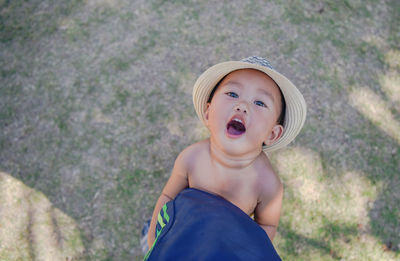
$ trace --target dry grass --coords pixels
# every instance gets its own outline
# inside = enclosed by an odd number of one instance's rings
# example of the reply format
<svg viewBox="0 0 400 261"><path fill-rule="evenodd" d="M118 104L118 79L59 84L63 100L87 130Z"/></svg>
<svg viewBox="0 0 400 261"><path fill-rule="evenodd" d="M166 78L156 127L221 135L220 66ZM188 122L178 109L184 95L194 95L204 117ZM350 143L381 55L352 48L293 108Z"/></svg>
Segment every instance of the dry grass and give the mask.
<svg viewBox="0 0 400 261"><path fill-rule="evenodd" d="M0 182L0 260L65 260L64 255L85 260L114 260L141 259L139 237L143 222L150 217L153 206L179 152L188 145L208 135L197 119L192 105L191 90L196 77L209 66L218 62L255 55L268 57L276 68L290 78L304 94L308 107L308 116L304 129L291 146L270 156L285 185L284 209L275 245L284 260L394 260L400 258L400 141L399 58L399 1L299 1L182 1L74 0L60 3L46 0L16 1L0 0L0 169L3 173Z"/></svg>

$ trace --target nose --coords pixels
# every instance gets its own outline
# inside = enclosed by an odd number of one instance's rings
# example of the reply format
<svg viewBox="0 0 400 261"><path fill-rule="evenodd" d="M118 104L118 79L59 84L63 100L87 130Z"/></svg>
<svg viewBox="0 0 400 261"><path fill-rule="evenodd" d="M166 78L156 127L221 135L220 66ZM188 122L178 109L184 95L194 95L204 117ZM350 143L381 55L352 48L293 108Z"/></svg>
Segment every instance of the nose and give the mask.
<svg viewBox="0 0 400 261"><path fill-rule="evenodd" d="M239 102L241 103L236 104L234 108L234 110L238 112L242 112L246 114L247 114L248 109L246 104L243 102Z"/></svg>

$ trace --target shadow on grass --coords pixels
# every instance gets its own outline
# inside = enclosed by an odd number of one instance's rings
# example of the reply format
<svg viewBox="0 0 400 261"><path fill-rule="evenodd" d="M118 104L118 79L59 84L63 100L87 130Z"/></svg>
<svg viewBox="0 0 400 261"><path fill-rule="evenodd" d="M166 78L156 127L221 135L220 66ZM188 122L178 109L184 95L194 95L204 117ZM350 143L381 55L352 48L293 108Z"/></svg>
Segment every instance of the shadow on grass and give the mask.
<svg viewBox="0 0 400 261"><path fill-rule="evenodd" d="M54 33L58 30L58 22L60 18L70 15L82 2L82 0L77 0L62 2L55 4L51 2L47 3L43 1L14 1L6 0L0 2L0 42L8 44L17 40L23 42L39 40L42 37L50 35ZM37 12L40 15L31 15Z"/></svg>
<svg viewBox="0 0 400 261"><path fill-rule="evenodd" d="M322 256L326 255L331 257L335 260L341 260L343 257L338 253L334 246L331 246L329 240L337 240L345 235L347 237L352 237L358 234L357 229L353 225L345 224L330 223L320 229L324 231L321 238L314 238L305 236L300 234L293 230L288 228L287 224L281 224L281 228L278 230L282 238L285 238L285 242L280 245L280 249L283 254L282 259L292 260L294 258L299 258L303 254L312 252L317 253Z"/></svg>
<svg viewBox="0 0 400 261"><path fill-rule="evenodd" d="M45 195L30 188L8 174L0 172L0 260L77 260L83 256L84 250L79 230L74 220L52 205Z"/></svg>
<svg viewBox="0 0 400 261"><path fill-rule="evenodd" d="M364 133L364 145L358 148L359 152L346 157L347 161L346 164L352 168L361 170L375 184L379 184L379 193L372 207L369 211L372 233L379 238L380 238L385 250L400 252L400 193L398 189L400 185L400 122L396 119L400 119L400 111L390 110L391 96L384 95L383 99L379 99L378 95L370 95L373 91L364 88L362 91L355 91L357 96L354 104L360 115L365 120L360 127ZM357 149L357 144L351 142L348 146L355 146L348 150ZM363 162L367 163L361 168L357 162ZM366 92L370 94L363 96L363 91ZM355 137L359 134L358 130L355 134Z"/></svg>
<svg viewBox="0 0 400 261"><path fill-rule="evenodd" d="M371 201L365 206L368 210L370 222L369 232L379 239L383 250L400 254L400 193L398 189L400 185L400 122L396 119L400 119L400 111L391 108L395 101L391 102L391 97L381 93L379 94L367 87L361 87L348 94L351 104L343 104L345 111L356 116L351 118L356 120L342 123L339 126L345 126L342 134L348 137L337 140L330 140L330 144L338 143L338 145L327 149L312 141L308 144L304 143L299 139L300 144L320 154L324 174L334 182L342 175L354 170L368 178L373 186L377 188L378 194L374 196L368 192L365 196ZM378 79L380 75L376 74L371 77ZM316 242L308 241L312 247ZM353 180L347 180L350 184ZM349 231L353 233L354 229Z"/></svg>

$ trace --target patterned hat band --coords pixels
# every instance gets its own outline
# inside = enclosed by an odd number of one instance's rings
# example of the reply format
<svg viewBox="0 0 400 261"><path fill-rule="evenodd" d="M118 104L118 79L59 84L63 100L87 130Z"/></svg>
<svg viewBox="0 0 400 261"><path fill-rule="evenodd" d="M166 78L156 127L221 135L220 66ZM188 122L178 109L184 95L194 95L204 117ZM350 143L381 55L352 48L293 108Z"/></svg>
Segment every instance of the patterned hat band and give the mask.
<svg viewBox="0 0 400 261"><path fill-rule="evenodd" d="M230 61L217 64L211 67L201 74L194 85L193 92L193 101L196 112L199 118L205 123L205 113L209 96L216 85L221 79L231 72L241 69L256 69L266 74L272 79L273 79L280 89L284 97L286 105L285 118L283 125L284 130L282 136L272 144L263 147L264 152L270 152L288 145L297 136L304 124L306 116L306 104L302 95L293 83L284 76L275 70L267 59L255 56L251 56L240 61Z"/></svg>
<svg viewBox="0 0 400 261"><path fill-rule="evenodd" d="M270 69L274 69L273 68L271 64L267 59L260 57L254 56L250 56L252 57L245 58L240 61L249 63L253 64L257 64L266 67Z"/></svg>

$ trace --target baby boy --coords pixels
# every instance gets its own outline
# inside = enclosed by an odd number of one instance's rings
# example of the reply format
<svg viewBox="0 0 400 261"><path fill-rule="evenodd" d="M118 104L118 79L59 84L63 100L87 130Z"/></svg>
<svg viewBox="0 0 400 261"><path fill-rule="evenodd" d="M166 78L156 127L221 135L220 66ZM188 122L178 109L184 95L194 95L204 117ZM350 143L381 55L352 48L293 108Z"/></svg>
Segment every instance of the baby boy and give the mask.
<svg viewBox="0 0 400 261"><path fill-rule="evenodd" d="M306 105L303 97L296 87L285 77L273 69L269 62L265 59L260 57L250 57L243 60L226 62L212 66L199 77L195 84L193 92L193 100L197 114L209 130L210 135L208 139L198 142L188 147L181 152L176 159L172 173L157 202L153 214L148 235L148 243L150 248L155 240L155 228L158 214L165 203L172 200L185 188L195 188L222 197L235 205L248 215L254 215L254 220L267 234L272 241L275 235L279 221L283 195L283 186L280 179L274 171L266 153L284 147L296 137L304 124L306 113Z"/></svg>

